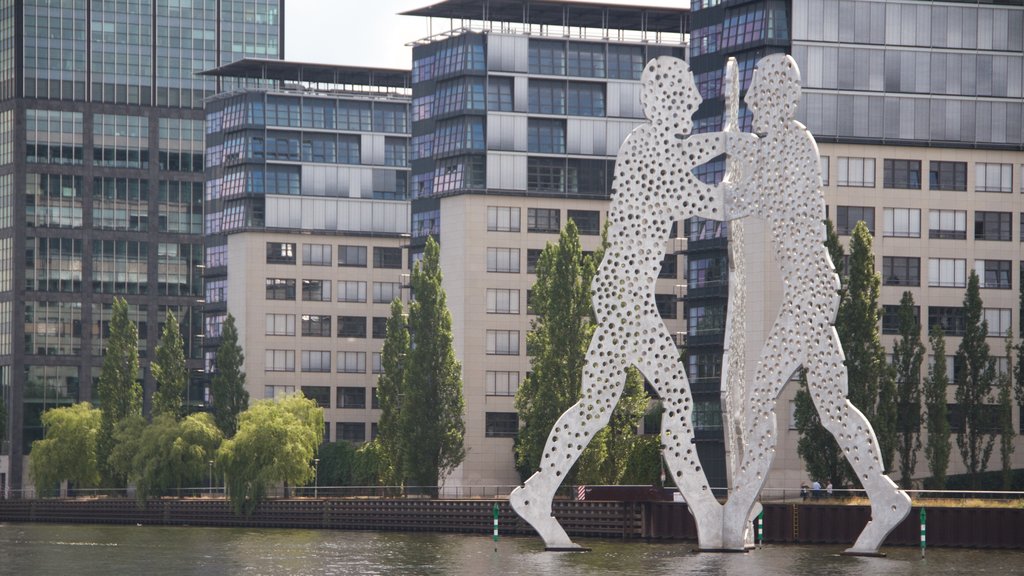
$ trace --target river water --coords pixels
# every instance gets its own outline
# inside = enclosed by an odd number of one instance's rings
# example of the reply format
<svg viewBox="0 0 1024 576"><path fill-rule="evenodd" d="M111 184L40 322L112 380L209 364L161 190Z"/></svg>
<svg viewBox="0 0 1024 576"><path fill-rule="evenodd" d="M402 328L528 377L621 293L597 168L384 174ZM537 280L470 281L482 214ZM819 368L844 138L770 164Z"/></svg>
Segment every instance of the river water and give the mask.
<svg viewBox="0 0 1024 576"><path fill-rule="evenodd" d="M744 554L693 553L694 543L650 543L615 540L580 540L593 551L585 553L546 553L538 537L502 537L496 545L488 535L475 535L185 527L30 524L0 524L0 575L145 575L260 576L323 575L451 576L698 575L901 575L1024 574L1024 552L945 549L929 549L924 560L917 548L886 548L887 558L841 557L841 547L772 545Z"/></svg>

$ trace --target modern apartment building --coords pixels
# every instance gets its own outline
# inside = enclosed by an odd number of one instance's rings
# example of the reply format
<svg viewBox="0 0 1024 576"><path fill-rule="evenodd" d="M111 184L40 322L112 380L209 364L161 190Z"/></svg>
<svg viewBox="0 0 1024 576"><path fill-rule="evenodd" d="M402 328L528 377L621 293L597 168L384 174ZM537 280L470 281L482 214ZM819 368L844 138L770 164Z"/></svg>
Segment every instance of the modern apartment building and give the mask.
<svg viewBox="0 0 1024 576"><path fill-rule="evenodd" d="M1020 335L1019 295L1024 235L1024 134L1022 125L1024 58L1024 9L1018 1L981 4L922 1L894 2L881 0L845 1L816 0L724 2L706 0L692 3L691 61L706 103L698 113L705 131L722 129L721 73L727 56L735 56L740 65L743 92L748 88L754 63L765 54L779 51L793 54L802 71L803 95L798 117L816 137L822 158L822 175L829 215L844 241L861 219L873 230L877 270L882 274L883 344L891 351L897 327L895 312L904 290L911 291L919 310L924 341L931 325L944 328L950 375L959 370L953 358L964 329L962 303L969 269L980 275L992 355L1002 357L1006 330ZM808 479L796 452L796 432L792 428L792 397L796 387L791 384L777 408L782 439L768 487L792 489ZM749 277L771 277L774 272L769 239L748 226ZM759 298L761 310L752 320L749 341L763 340L782 294L776 278ZM689 270L705 257L707 243L690 242ZM690 315L702 299L691 278L688 300ZM961 426L951 385L949 392L953 430ZM724 162L708 169L708 179L720 177ZM950 473L964 471L955 449ZM928 476L924 457L920 457L917 477ZM750 115L741 108L741 126L749 127ZM748 350L748 367L756 361L757 347ZM1014 407L1014 423L1021 430L1020 407ZM725 287L713 297L724 301ZM722 340L708 344L712 354ZM999 468L997 454L988 468ZM1024 465L1018 449L1015 464ZM725 251L710 251L723 259Z"/></svg>
<svg viewBox="0 0 1024 576"><path fill-rule="evenodd" d="M47 409L80 401L103 402L93 394L108 331L113 297L124 296L139 330L143 384L149 396L155 386L148 367L168 308L174 311L183 325L187 354L198 359L196 335L201 332L196 304L200 295L204 129L202 101L225 87L215 79L194 74L246 56L277 58L283 55L283 2L279 0L201 0L190 2L71 0L0 1L0 389L9 413L7 436L0 459L0 483L17 489L30 482L24 461L33 440L43 437L40 414ZM188 401L202 402L202 389L193 385ZM202 365L196 360L189 365L197 371Z"/></svg>
<svg viewBox="0 0 1024 576"><path fill-rule="evenodd" d="M259 80L262 87L223 92L206 105L205 320L205 369L211 369L227 312L236 319L251 402L301 391L325 409L325 441L342 440L358 443L374 438L378 416L375 388L390 302L403 296L409 224L409 71L320 65L245 58L203 74L223 80Z"/></svg>
<svg viewBox="0 0 1024 576"><path fill-rule="evenodd" d="M519 427L513 396L530 369L525 337L530 328L529 294L537 258L546 244L554 241L570 217L579 227L584 250L596 249L607 214L615 155L625 136L643 120L639 97L641 71L648 59L662 55L683 56L687 11L551 1L492 0L476 1L451 0L405 13L450 22L452 29L414 44L412 74L412 247L414 259L429 234L439 239L445 288L452 316L455 353L461 363L466 407L466 462L449 477L448 485L505 487L521 482L514 467L513 440ZM677 254L670 249L658 285L658 307L673 333L681 331L682 319L675 294L679 279Z"/></svg>

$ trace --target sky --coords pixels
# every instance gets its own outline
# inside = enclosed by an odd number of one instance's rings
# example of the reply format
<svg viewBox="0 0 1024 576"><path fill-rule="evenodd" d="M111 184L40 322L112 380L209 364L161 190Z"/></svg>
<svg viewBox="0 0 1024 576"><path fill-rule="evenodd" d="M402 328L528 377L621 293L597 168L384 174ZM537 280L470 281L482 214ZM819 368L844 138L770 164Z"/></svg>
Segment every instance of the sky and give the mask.
<svg viewBox="0 0 1024 576"><path fill-rule="evenodd" d="M407 69L411 67L411 49L405 44L430 36L429 19L410 16L399 16L398 13L433 4L440 0L285 0L285 56L287 60L312 63ZM612 2L593 1L597 3L667 7L688 7L688 0L619 0ZM448 20L435 22L434 34L448 29Z"/></svg>

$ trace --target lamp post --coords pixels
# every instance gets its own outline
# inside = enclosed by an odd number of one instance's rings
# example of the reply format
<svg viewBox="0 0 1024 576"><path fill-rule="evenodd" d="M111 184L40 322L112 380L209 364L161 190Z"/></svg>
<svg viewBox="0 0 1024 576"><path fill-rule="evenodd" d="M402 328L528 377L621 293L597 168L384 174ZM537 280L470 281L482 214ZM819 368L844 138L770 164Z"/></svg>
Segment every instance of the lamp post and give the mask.
<svg viewBox="0 0 1024 576"><path fill-rule="evenodd" d="M212 498L213 492L213 467L214 461L212 460L208 460L209 468L209 491Z"/></svg>
<svg viewBox="0 0 1024 576"><path fill-rule="evenodd" d="M314 485L314 498L318 498L318 470L319 458L314 458L314 470L315 474Z"/></svg>

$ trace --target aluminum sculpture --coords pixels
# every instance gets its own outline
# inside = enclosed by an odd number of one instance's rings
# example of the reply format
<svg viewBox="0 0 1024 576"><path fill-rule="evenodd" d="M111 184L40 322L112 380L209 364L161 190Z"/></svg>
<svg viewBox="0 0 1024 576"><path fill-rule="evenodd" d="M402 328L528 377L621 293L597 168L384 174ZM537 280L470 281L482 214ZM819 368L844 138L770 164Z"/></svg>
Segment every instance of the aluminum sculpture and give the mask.
<svg viewBox="0 0 1024 576"><path fill-rule="evenodd" d="M735 119L739 100L734 61L728 65L726 90L728 118L724 132L691 135L692 115L702 101L686 62L670 57L655 58L643 69L641 99L647 121L630 134L618 152L609 218L608 247L592 286L593 304L598 324L588 350L580 401L562 414L549 435L539 471L511 494L510 501L517 513L531 524L553 551L578 549L551 514L553 494L589 442L607 423L623 389L627 367L636 366L658 392L665 406L661 435L665 462L695 518L701 550L743 550L748 540L749 519L759 511L758 498L775 453L776 434L775 404L783 387L801 367L807 370L809 389L822 422L839 444L871 499L872 518L848 554L875 554L886 536L909 512L910 500L883 472L876 437L867 419L847 399L847 376L842 350L832 323L837 313L839 281L825 246L824 206L817 146L811 134L794 118L800 98L800 76L794 60L787 55L770 55L760 60L746 98L758 137L738 130ZM672 223L694 216L732 222L730 299L723 370L723 410L729 450L730 490L724 505L712 493L694 446L689 381L674 344L654 304L655 284ZM784 280L783 303L760 354L752 383L744 380L745 296L751 282L745 277L742 219L762 218L771 232L775 257ZM695 178L693 169L722 154L728 154L727 173L721 185L709 186Z"/></svg>

